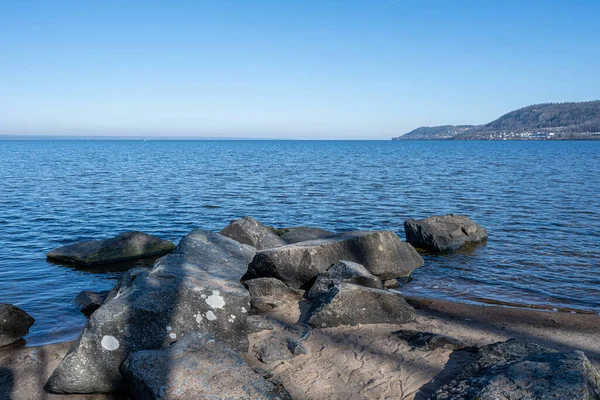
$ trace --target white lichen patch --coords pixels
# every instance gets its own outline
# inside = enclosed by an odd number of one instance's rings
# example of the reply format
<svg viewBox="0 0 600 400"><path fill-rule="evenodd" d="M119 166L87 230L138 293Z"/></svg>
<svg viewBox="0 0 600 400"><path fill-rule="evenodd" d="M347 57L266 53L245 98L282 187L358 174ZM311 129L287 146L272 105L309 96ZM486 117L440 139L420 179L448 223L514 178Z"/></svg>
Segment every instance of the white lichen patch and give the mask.
<svg viewBox="0 0 600 400"><path fill-rule="evenodd" d="M380 251L383 251L384 249L382 245L381 244L378 246L378 250Z"/></svg>
<svg viewBox="0 0 600 400"><path fill-rule="evenodd" d="M101 341L101 345L104 349L109 351L113 351L118 349L120 345L118 340L113 336L108 335L104 335Z"/></svg>
<svg viewBox="0 0 600 400"><path fill-rule="evenodd" d="M213 321L217 319L216 315L211 311L209 311L206 313L206 317L209 321Z"/></svg>
<svg viewBox="0 0 600 400"><path fill-rule="evenodd" d="M224 298L220 295L219 291L213 291L213 294L207 297L205 301L211 308L216 309L221 309L225 306L225 302Z"/></svg>
<svg viewBox="0 0 600 400"><path fill-rule="evenodd" d="M197 313L199 314L194 314L193 317L194 317L196 322L200 325L203 319L202 315L200 314L202 313Z"/></svg>
<svg viewBox="0 0 600 400"><path fill-rule="evenodd" d="M231 314L230 317L231 319L235 319L237 317L235 315Z"/></svg>
<svg viewBox="0 0 600 400"><path fill-rule="evenodd" d="M176 337L177 337L175 333L170 333L169 336L171 339L176 339Z"/></svg>
<svg viewBox="0 0 600 400"><path fill-rule="evenodd" d="M207 296L204 294L202 294L201 297L202 299L206 299Z"/></svg>
<svg viewBox="0 0 600 400"><path fill-rule="evenodd" d="M242 312L243 313L247 313L247 311L245 307L243 307L241 308Z"/></svg>
<svg viewBox="0 0 600 400"><path fill-rule="evenodd" d="M166 326L166 330L169 331L173 330L172 329L172 327L170 326Z"/></svg>
<svg viewBox="0 0 600 400"><path fill-rule="evenodd" d="M233 323L234 323L234 319L230 318L229 317L228 322Z"/></svg>

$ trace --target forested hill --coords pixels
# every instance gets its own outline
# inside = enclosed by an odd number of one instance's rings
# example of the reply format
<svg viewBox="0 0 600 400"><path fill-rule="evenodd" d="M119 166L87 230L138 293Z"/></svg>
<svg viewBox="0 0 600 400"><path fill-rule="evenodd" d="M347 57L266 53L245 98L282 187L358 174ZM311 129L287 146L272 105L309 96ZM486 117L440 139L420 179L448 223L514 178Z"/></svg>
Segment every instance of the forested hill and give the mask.
<svg viewBox="0 0 600 400"><path fill-rule="evenodd" d="M592 102L568 103L552 103L533 105L513 111L502 116L496 120L484 125L472 126L465 125L459 126L421 127L393 140L418 139L444 139L467 140L477 139L488 140L516 139L518 140L537 139L600 139L600 101L590 101Z"/></svg>

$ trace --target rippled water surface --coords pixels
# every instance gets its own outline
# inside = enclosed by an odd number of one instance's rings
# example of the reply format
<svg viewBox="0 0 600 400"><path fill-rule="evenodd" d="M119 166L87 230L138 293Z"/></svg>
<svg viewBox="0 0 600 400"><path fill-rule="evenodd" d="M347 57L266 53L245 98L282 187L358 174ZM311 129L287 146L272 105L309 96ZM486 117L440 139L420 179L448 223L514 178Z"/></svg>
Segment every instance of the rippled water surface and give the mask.
<svg viewBox="0 0 600 400"><path fill-rule="evenodd" d="M403 220L453 212L467 215L487 228L490 238L486 246L453 255L425 257L427 265L414 272L414 280L402 290L409 293L467 301L516 304L600 312L600 142L390 142L187 141L0 141L0 301L21 306L37 320L26 340L31 345L75 338L85 322L72 301L80 290L111 289L121 272L102 270L88 271L46 262L45 253L53 248L76 241L110 237L127 230L141 230L176 242L194 227L218 231L234 218L250 214L266 224L280 226L309 225L334 230L363 229L391 229L403 237Z"/></svg>

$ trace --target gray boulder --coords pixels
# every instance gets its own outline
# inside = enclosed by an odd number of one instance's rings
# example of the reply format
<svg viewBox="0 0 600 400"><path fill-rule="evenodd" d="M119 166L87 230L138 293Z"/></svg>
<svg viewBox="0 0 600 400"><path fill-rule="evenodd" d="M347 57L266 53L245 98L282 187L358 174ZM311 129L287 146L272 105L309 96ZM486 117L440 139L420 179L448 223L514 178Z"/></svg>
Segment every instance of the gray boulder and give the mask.
<svg viewBox="0 0 600 400"><path fill-rule="evenodd" d="M600 375L581 351L560 352L531 343L515 339L504 342L481 347L473 364L455 379L439 388L431 398L437 400L477 399L481 400L514 399L532 400L551 399L587 400L600 399Z"/></svg>
<svg viewBox="0 0 600 400"><path fill-rule="evenodd" d="M334 235L334 232L325 230L320 228L302 227L292 227L290 228L281 228L277 229L277 233L286 243L291 244L306 241L324 238Z"/></svg>
<svg viewBox="0 0 600 400"><path fill-rule="evenodd" d="M322 239L297 243L258 252L252 261L244 278L246 280L262 277L274 277L295 288L300 288L340 260L347 260L361 264L372 274L382 279L389 279L399 277L409 276L413 270L423 264L423 259L410 244L402 242L400 238L391 231L359 231L339 234Z"/></svg>
<svg viewBox="0 0 600 400"><path fill-rule="evenodd" d="M19 340L29 332L29 328L33 325L34 320L30 315L20 308L10 304L4 304L0 303L0 347L11 344Z"/></svg>
<svg viewBox="0 0 600 400"><path fill-rule="evenodd" d="M246 216L240 219L231 221L229 225L222 230L220 234L233 239L243 244L251 245L258 250L273 248L288 244L283 239L279 237L273 229L264 225L257 220L248 216Z"/></svg>
<svg viewBox="0 0 600 400"><path fill-rule="evenodd" d="M194 332L187 335L181 340L165 349L138 351L131 354L123 364L121 368L132 394L139 400L175 399L180 400L213 399L292 399L288 392L283 388L268 381L249 367L241 356L221 342L208 335Z"/></svg>
<svg viewBox="0 0 600 400"><path fill-rule="evenodd" d="M255 249L215 233L196 229L186 236L173 253L160 259L151 270L136 271L123 277L116 292L91 316L84 330L69 353L63 360L48 381L47 387L51 392L78 393L92 393L118 391L125 387L118 367L129 354L134 351L158 349L170 344L192 331L209 332L235 350L243 353L247 351L246 315L250 307L250 296L239 280L255 253Z"/></svg>
<svg viewBox="0 0 600 400"><path fill-rule="evenodd" d="M251 298L251 304L253 312L268 312L274 309L282 306L288 302L297 302L301 300L305 291L288 287L284 282L274 278L257 278L243 282L248 288Z"/></svg>
<svg viewBox="0 0 600 400"><path fill-rule="evenodd" d="M81 242L57 248L47 253L47 257L51 260L62 262L66 262L89 266L119 262L167 254L174 250L176 246L171 242L159 238L142 232L135 231L122 233L115 237L110 239Z"/></svg>
<svg viewBox="0 0 600 400"><path fill-rule="evenodd" d="M410 219L404 222L404 226L406 235L406 240L414 246L420 248L434 252L438 252L453 251L469 243L477 243L486 240L488 236L485 228L475 223L465 216L449 214L444 216L434 216L420 220L416 220Z"/></svg>
<svg viewBox="0 0 600 400"><path fill-rule="evenodd" d="M355 262L341 260L337 263L318 275L313 285L307 293L307 298L315 298L327 292L331 287L343 282L352 283L363 286L379 289L383 289L383 285L381 280L372 274L363 266Z"/></svg>
<svg viewBox="0 0 600 400"><path fill-rule="evenodd" d="M97 292L84 290L78 294L78 295L75 299L75 303L83 314L87 316L91 315L95 311L104 303L107 298L109 291L103 291Z"/></svg>
<svg viewBox="0 0 600 400"><path fill-rule="evenodd" d="M376 324L380 323L401 324L414 321L416 317L415 310L409 305L399 293L378 289L369 288L349 283L342 283L332 287L325 294L312 300L311 306L307 313L302 316L302 321L316 328L334 327L341 325Z"/></svg>

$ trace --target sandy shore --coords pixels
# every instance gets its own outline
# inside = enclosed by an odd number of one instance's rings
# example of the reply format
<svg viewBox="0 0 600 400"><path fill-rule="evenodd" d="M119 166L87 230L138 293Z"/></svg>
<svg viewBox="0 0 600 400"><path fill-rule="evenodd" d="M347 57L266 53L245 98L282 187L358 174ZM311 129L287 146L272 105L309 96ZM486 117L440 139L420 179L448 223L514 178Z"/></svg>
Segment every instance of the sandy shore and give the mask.
<svg viewBox="0 0 600 400"><path fill-rule="evenodd" d="M524 338L546 346L562 350L578 349L584 351L595 367L600 369L600 316L540 311L492 306L468 305L439 300L412 297L407 300L417 309L418 322L402 325L368 325L314 330L304 345L308 353L288 360L264 364L254 356L253 345L268 335L268 331L250 334L250 350L246 357L248 364L266 369L282 382L296 400L323 399L425 399L443 383L453 376L473 359L473 354L466 351L455 351L440 349L430 351L412 350L406 342L391 334L400 329L411 329L440 333L459 339L470 345L477 346L514 338ZM43 393L43 385L70 347L71 342L37 347L0 349L0 400L53 400L58 399L81 400L110 400L125 399L125 396L79 395L62 396ZM272 316L290 322L299 314L297 309L280 310Z"/></svg>

